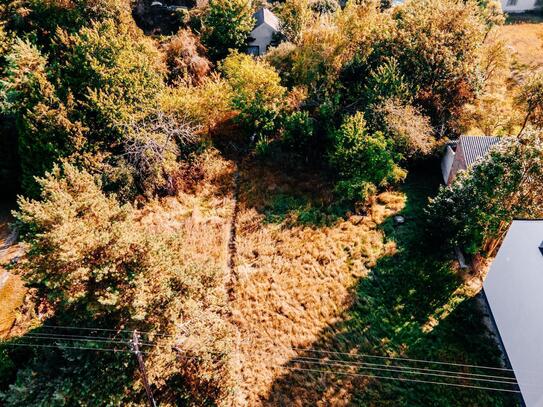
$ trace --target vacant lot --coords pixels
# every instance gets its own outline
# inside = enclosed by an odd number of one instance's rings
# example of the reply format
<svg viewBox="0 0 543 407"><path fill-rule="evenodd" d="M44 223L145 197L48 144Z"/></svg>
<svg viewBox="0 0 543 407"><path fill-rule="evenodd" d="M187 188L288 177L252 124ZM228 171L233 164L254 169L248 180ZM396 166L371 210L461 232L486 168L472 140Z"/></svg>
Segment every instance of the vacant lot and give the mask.
<svg viewBox="0 0 543 407"><path fill-rule="evenodd" d="M396 356L499 366L499 359L494 342L488 337L474 301L465 300L474 293L466 291L466 282L454 273L448 260L422 247L424 226L423 207L438 185L438 167L414 171L401 191L383 193L371 204L365 216L355 216L332 202L330 185L319 174L291 171L250 163L242 167L236 270L239 276L233 307L233 320L241 331L242 397L248 405L293 405L297 406L334 405L425 405L467 405L488 406L515 405L515 400L501 393L371 378L362 375L379 374L373 369L357 365L360 354ZM406 224L395 225L390 217L398 212L405 216ZM384 372L391 379L407 376Z"/></svg>
<svg viewBox="0 0 543 407"><path fill-rule="evenodd" d="M507 42L520 67L529 68L539 68L543 66L543 23L538 23L518 22L520 23L509 24L499 27L499 33Z"/></svg>

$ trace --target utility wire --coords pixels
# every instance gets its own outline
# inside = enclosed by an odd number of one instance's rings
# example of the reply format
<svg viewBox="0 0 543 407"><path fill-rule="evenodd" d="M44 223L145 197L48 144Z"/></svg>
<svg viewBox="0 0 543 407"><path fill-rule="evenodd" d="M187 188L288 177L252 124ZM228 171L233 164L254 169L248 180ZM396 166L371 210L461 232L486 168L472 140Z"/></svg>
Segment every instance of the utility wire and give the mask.
<svg viewBox="0 0 543 407"><path fill-rule="evenodd" d="M355 368L369 370L375 370L388 372L439 377L456 380L469 380L480 381L510 385L515 385L517 384L514 378L509 378L501 376L493 376L477 375L481 377L469 376L477 374L448 371L440 371L448 374L434 373L415 368L392 365L358 362L353 362L335 359L331 360L326 360L308 357L297 357L291 361L335 367ZM56 334L52 335L32 334L27 334L32 339L41 339L65 341L86 342L99 342L103 344L117 344L130 345L130 341L113 340L101 337L95 337L75 335ZM173 348L173 343L170 347L166 344L148 344L148 346L168 348ZM96 346L89 349L98 349ZM40 345L38 342L33 345Z"/></svg>
<svg viewBox="0 0 543 407"><path fill-rule="evenodd" d="M404 378L373 375L362 374L343 372L336 372L313 369L298 368L294 367L282 366L284 369L304 371L320 373L331 374L340 374L344 375L360 377L375 378L389 380L396 380L400 381L421 383L439 385L468 388L484 390L498 391L514 393L520 393L520 390L515 390L496 388L482 386L466 385L453 383L443 382L430 381L419 379L412 379Z"/></svg>
<svg viewBox="0 0 543 407"><path fill-rule="evenodd" d="M459 380L471 380L505 384L510 385L517 385L516 381L514 382L494 379L478 378L463 376L424 372L410 370L398 369L394 368L394 366L386 367L378 367L354 365L346 363L342 363L341 361L334 362L324 361L314 358L297 358L290 361L293 362L298 362L323 365L328 366L334 366L349 367L367 370L371 370L386 371L396 373L402 373L416 375L424 375ZM308 359L314 359L312 360L306 360Z"/></svg>
<svg viewBox="0 0 543 407"><path fill-rule="evenodd" d="M352 367L355 366L372 368L374 370L384 370L395 371L393 369L407 370L412 374L426 374L431 376L478 380L501 383L504 380L516 381L514 377L499 376L458 371L423 368L412 366L405 366L364 362L359 362L342 359L331 359L329 362L320 358L315 358L304 356L299 356L293 360L302 360L317 361L322 364L327 362L331 364L339 364ZM42 339L51 339L95 342L99 342L119 344L130 344L130 341L114 340L110 338L105 338L101 336L79 335L40 333L27 333L26 337ZM159 344L151 342L142 342L141 345L153 347L162 347L167 348L175 346L175 342L170 345L166 344ZM500 379L498 380L488 380L490 379Z"/></svg>
<svg viewBox="0 0 543 407"><path fill-rule="evenodd" d="M513 369L480 365L467 364L452 362L435 361L431 360L387 356L364 354L354 354L346 352L342 352L322 350L302 348L292 347L286 347L289 349L299 351L319 353L341 355L348 356L352 358L374 358L393 361L401 361L417 363L435 364L479 369L487 369L501 371L508 371L513 372ZM130 333L133 331L121 329L121 330L101 328L66 326L42 325L42 327L56 329L75 329L95 331L124 332ZM138 331L141 333L147 333L155 336L175 338L175 336L173 335L154 333L149 331Z"/></svg>

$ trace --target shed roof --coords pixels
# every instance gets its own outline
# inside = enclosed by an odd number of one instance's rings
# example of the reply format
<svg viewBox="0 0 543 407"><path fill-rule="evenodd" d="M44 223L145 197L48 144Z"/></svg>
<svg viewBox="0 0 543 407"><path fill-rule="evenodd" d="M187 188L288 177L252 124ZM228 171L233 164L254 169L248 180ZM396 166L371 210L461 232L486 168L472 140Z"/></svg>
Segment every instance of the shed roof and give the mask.
<svg viewBox="0 0 543 407"><path fill-rule="evenodd" d="M263 24L266 24L278 31L279 29L279 21L275 14L265 7L260 7L253 15L256 21L255 28Z"/></svg>
<svg viewBox="0 0 543 407"><path fill-rule="evenodd" d="M543 271L543 255L538 248L543 240L543 220L514 220L511 225L484 283L484 291L504 347L518 382L521 393L527 407L543 406L543 349L541 345L543 338Z"/></svg>
<svg viewBox="0 0 543 407"><path fill-rule="evenodd" d="M500 137L486 136L470 136L464 135L459 138L458 144L459 142L462 146L462 149L464 153L465 162L468 167L474 163L478 158L485 155L492 146L496 144L500 141Z"/></svg>

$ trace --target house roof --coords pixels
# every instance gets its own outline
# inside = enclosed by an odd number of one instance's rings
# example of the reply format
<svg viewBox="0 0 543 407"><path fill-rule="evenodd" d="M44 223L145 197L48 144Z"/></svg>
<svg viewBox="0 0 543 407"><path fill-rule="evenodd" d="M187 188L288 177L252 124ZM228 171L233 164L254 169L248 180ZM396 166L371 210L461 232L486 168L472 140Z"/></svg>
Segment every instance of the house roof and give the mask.
<svg viewBox="0 0 543 407"><path fill-rule="evenodd" d="M279 21L275 14L271 12L268 8L261 7L252 15L256 20L255 27L265 24L269 25L269 26L278 31L279 29Z"/></svg>
<svg viewBox="0 0 543 407"><path fill-rule="evenodd" d="M459 138L458 143L462 145L462 149L464 153L465 162L468 167L474 163L478 158L485 155L491 147L499 142L500 137L483 136L470 136L464 135Z"/></svg>
<svg viewBox="0 0 543 407"><path fill-rule="evenodd" d="M543 337L543 261L543 253L538 249L543 240L543 220L514 220L511 225L496 257L493 262L484 284L484 289L489 306L504 347L518 382L521 393L527 407L543 406L543 368L543 348L541 344Z"/></svg>

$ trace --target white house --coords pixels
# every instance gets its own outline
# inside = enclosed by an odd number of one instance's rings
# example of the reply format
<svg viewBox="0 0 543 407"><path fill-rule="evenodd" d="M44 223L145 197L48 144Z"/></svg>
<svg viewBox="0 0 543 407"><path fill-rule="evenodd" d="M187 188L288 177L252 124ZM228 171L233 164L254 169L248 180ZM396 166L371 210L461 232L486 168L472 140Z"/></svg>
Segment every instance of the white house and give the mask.
<svg viewBox="0 0 543 407"><path fill-rule="evenodd" d="M524 404L528 407L543 407L543 257L543 220L516 220L512 223L484 282L484 293L504 351L516 378Z"/></svg>
<svg viewBox="0 0 543 407"><path fill-rule="evenodd" d="M247 51L253 55L262 55L266 52L274 37L279 31L279 20L268 8L260 8L253 16L256 21L255 27L250 35L249 43Z"/></svg>
<svg viewBox="0 0 543 407"><path fill-rule="evenodd" d="M543 0L501 0L501 3L503 11L509 13L517 13L541 9L543 6Z"/></svg>

